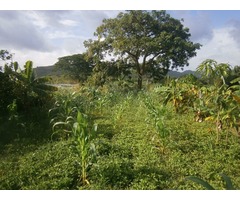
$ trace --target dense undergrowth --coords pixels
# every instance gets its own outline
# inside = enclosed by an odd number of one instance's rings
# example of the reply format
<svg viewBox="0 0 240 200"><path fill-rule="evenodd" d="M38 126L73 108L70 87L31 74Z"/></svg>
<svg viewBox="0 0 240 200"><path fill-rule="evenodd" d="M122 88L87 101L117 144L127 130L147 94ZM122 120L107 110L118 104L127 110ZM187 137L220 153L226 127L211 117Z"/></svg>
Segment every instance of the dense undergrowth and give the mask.
<svg viewBox="0 0 240 200"><path fill-rule="evenodd" d="M19 115L18 121L6 121L1 127L0 189L129 189L157 189L162 190L175 189L179 190L188 189L203 189L202 186L186 179L187 176L195 176L205 180L217 189L225 189L225 184L219 175L223 173L230 177L235 188L240 188L240 174L239 170L240 162L240 146L238 136L229 133L227 140L224 132L219 133L220 141L216 142L215 122L209 121L204 121L200 123L195 121L193 112L176 113L170 103L163 107L163 97L157 92L156 87L147 91L136 92L116 91L105 87L97 90L84 87L71 90L61 90L55 93L56 102L48 109L34 110L24 119ZM96 125L95 137L90 140L80 132L77 136L72 135L74 125L84 123L77 117L77 110L87 116L88 122L84 131L89 134ZM85 144L86 154L81 154L83 150L79 150L78 144ZM83 181L82 175L83 163L85 167L85 181ZM80 143L81 138L85 139L85 143ZM54 126L57 122L65 122Z"/></svg>

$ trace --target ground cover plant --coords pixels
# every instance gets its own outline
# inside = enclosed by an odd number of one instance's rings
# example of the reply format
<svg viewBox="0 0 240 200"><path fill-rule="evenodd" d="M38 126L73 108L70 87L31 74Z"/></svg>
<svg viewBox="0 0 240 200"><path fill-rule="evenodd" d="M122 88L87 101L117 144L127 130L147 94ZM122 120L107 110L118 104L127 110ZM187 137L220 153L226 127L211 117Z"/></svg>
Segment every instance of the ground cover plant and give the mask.
<svg viewBox="0 0 240 200"><path fill-rule="evenodd" d="M240 163L240 147L238 137L230 132L226 141L226 132L220 132L218 142L216 142L215 121L196 122L194 118L194 112L176 113L172 103L164 104L164 99L158 85L151 90L139 92L112 92L110 87L101 89L93 95L90 91L80 87L67 92L63 90L56 93L56 102L60 103L59 98L65 98L61 105L64 109L55 113L58 121L50 122L53 117L55 103L50 110L48 121L48 134L45 139L33 142L37 130L37 125L32 125L32 136L28 139L21 137L1 146L1 163L0 167L1 177L0 189L206 189L201 185L186 179L186 177L194 176L206 181L216 189L225 189L225 183L219 174L225 174L230 177L234 188L240 188L238 167ZM97 124L94 138L94 152L89 147L82 149L84 145L81 141L88 142L88 139L80 136L88 129L83 125L86 121L81 117L84 112L88 115L89 131L93 130L93 125ZM58 137L52 136L54 132L52 129L53 125L61 120L65 123L69 115L63 115L64 119L60 117L62 111L67 112L72 115L73 121L69 122L71 126L59 129L63 132L58 132ZM102 97L106 99L104 106L97 102L102 101ZM88 159L85 155L94 156L94 159ZM73 135L66 137L66 130ZM71 109L78 106L79 110ZM88 162L86 168L84 160Z"/></svg>

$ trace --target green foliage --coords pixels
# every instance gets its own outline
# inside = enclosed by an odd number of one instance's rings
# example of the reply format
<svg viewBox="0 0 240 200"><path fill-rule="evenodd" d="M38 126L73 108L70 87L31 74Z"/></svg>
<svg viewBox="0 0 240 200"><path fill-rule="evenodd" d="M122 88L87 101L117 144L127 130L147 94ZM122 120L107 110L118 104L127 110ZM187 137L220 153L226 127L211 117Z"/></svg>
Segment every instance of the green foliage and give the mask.
<svg viewBox="0 0 240 200"><path fill-rule="evenodd" d="M91 75L88 79L87 83L91 85L90 86L99 86L103 87L104 84L112 82L119 82L119 83L124 81L127 85L131 83L131 74L130 70L131 66L125 62L120 60L116 61L112 60L114 61L99 61L95 64ZM94 60L94 58L90 57L89 60Z"/></svg>
<svg viewBox="0 0 240 200"><path fill-rule="evenodd" d="M19 70L17 62L12 63L7 65L6 63L4 73L0 72L1 80L0 79L1 85L0 89L1 101L0 110L4 112L9 104L11 104L15 99L18 106L18 111L29 111L32 106L41 106L47 102L51 102L52 92L57 91L57 88L49 85L47 85L48 79L46 78L35 78L33 70L33 65L32 61L27 61L24 66L24 71Z"/></svg>
<svg viewBox="0 0 240 200"><path fill-rule="evenodd" d="M187 83L179 79L174 81L169 80L166 85L151 85L151 91L126 92L113 83L99 88L82 86L66 89L59 89L54 96L56 102L49 113L54 129L58 133L50 139L52 132L49 124L50 120L42 109L34 106L26 117L17 111L18 119L9 120L4 118L0 127L0 133L10 134L14 131L20 137L8 144L4 143L0 144L0 189L106 189L127 190L136 189L167 190L171 189L186 190L200 190L204 187L191 181L186 181L186 177L200 177L215 189L220 190L227 188L239 188L240 178L239 168L240 162L240 149L238 135L232 134L234 126L239 122L239 89L236 84L232 87L225 86L216 88L216 86L206 87ZM219 108L219 116L223 122L223 130L219 132L219 142L216 144L216 122L205 118L217 116ZM181 101L178 114L174 112L173 98L165 104L167 92ZM208 114L200 124L194 120L194 112L199 110ZM16 108L13 100L8 109L14 116ZM231 179L225 176L221 178L220 174L227 174ZM238 83L239 79L235 79L233 83ZM94 124L98 124L96 133ZM25 130L25 137L21 134ZM231 120L235 123L231 126ZM43 134L47 135L43 139ZM32 136L27 139L27 135Z"/></svg>
<svg viewBox="0 0 240 200"><path fill-rule="evenodd" d="M181 21L173 18L164 11L127 11L112 19L105 19L95 32L96 40L84 41L88 52L59 58L55 66L83 84L79 86L58 90L50 85L47 77L35 77L32 61L27 61L22 70L17 62L13 62L11 54L6 50L0 50L0 60L5 62L4 69L0 68L0 189L29 189L129 189L195 189L231 189L240 188L240 147L239 143L240 107L240 89L239 66L232 67L228 64L209 59L202 62L197 69L201 76L188 75L179 79L165 78L162 85L152 85L150 81L163 79L170 68L177 69L188 65L188 60L195 56L200 44L191 42L188 28L184 28ZM133 85L136 80L141 91L135 91ZM145 79L149 90L142 90ZM106 61L105 59L110 57L113 59Z"/></svg>
<svg viewBox="0 0 240 200"><path fill-rule="evenodd" d="M129 107L130 101L132 100L133 96L130 94L126 94L125 97L125 99L118 103L113 107L114 113L112 117L113 125L114 128L116 128L121 120L122 120L123 116L123 114Z"/></svg>
<svg viewBox="0 0 240 200"><path fill-rule="evenodd" d="M8 152L5 156L9 154L15 156L12 158L12 162L7 162L5 159L0 165L0 188L7 190L19 189L24 190L48 190L53 189L57 190L62 189L76 189L77 185L77 172L79 167L82 167L78 161L77 156L69 147L69 142L63 141L62 142L58 142L46 144L38 147L37 149L33 149L27 152L19 152L20 156L16 156L17 147L13 147L14 153ZM31 145L25 143L27 149L32 149ZM4 171L8 171L8 173L1 173Z"/></svg>
<svg viewBox="0 0 240 200"><path fill-rule="evenodd" d="M209 190L215 190L214 187L213 187L207 182L197 177L193 176L189 176L185 178L188 180L190 180L201 185L205 188ZM222 177L226 184L226 190L234 190L234 188L231 180L230 177L229 177L224 174L220 174L221 178Z"/></svg>
<svg viewBox="0 0 240 200"><path fill-rule="evenodd" d="M165 75L169 68L176 68L188 65L188 60L192 57L196 55L196 50L200 48L201 44L190 42L190 36L189 29L183 27L181 21L173 18L164 11L128 11L124 13L119 13L117 17L112 19L104 19L102 25L98 27L95 34L99 38L95 41L90 40L85 42L85 45L88 49L87 57L93 57L95 64L102 60L108 55L113 55L118 57L116 59L129 64L137 76L138 82L138 88L142 90L142 84L143 76L150 73L152 77L157 78L161 77L160 74Z"/></svg>
<svg viewBox="0 0 240 200"><path fill-rule="evenodd" d="M11 53L7 50L0 50L0 59L5 61L6 60L10 60L12 58L12 54L9 54Z"/></svg>
<svg viewBox="0 0 240 200"><path fill-rule="evenodd" d="M59 58L57 63L55 63L54 68L55 66L56 70L60 70L69 75L80 82L82 82L86 81L88 77L91 73L92 72L92 68L91 63L87 61L84 54L74 54L76 55L72 55Z"/></svg>
<svg viewBox="0 0 240 200"><path fill-rule="evenodd" d="M95 146L92 142L92 140L96 137L95 133L97 130L97 126L95 125L93 130L92 131L88 121L89 121L86 115L81 113L78 109L76 122L74 122L72 129L74 144L78 153L80 157L82 170L81 171L81 177L82 183L83 185L88 184L90 184L88 180L87 179L87 171L92 163L94 159L95 150Z"/></svg>
<svg viewBox="0 0 240 200"><path fill-rule="evenodd" d="M18 139L26 137L35 137L39 139L45 134L48 129L48 125L45 124L45 120L41 120L42 124L39 124L39 120L36 113L38 112L38 116L43 116L47 107L47 109L51 106L52 94L57 88L47 85L48 79L46 78L35 78L33 70L33 61L27 61L24 66L24 70L21 69L17 62L12 62L12 56L9 52L5 50L0 50L0 59L6 61L4 68L4 70L0 71L0 118L2 122L0 128L0 133L1 143L5 144L6 143L15 139ZM35 131L32 130L41 131L37 136ZM48 120L45 115L46 120ZM36 112L36 108L38 111Z"/></svg>
<svg viewBox="0 0 240 200"><path fill-rule="evenodd" d="M165 122L166 114L167 110L165 106L161 105L157 107L155 106L150 98L146 97L144 101L145 104L148 110L149 114L151 118L154 122L154 125L161 143L162 147L162 151L163 153L167 145L170 134L170 129L166 127Z"/></svg>
<svg viewBox="0 0 240 200"><path fill-rule="evenodd" d="M186 112L190 108L194 106L194 101L196 100L197 96L197 86L190 84L183 83L177 79L174 79L170 81L168 85L159 89L158 92L164 97L163 104L166 105L171 102L176 113L181 113Z"/></svg>
<svg viewBox="0 0 240 200"><path fill-rule="evenodd" d="M226 84L225 78L231 74L231 67L229 64L223 63L218 64L215 60L209 59L208 59L204 61L197 67L197 72L199 72L203 79L207 81L208 84L214 84L218 86L221 86L222 84Z"/></svg>
<svg viewBox="0 0 240 200"><path fill-rule="evenodd" d="M18 120L18 116L17 109L16 99L14 99L12 104L9 104L7 107L7 108L9 112L9 117L10 115L9 120L16 120L17 121Z"/></svg>
<svg viewBox="0 0 240 200"><path fill-rule="evenodd" d="M87 171L91 165L94 159L95 149L95 144L91 141L95 139L95 134L97 127L95 124L93 130L88 116L82 112L81 103L77 100L79 100L77 93L72 93L66 98L60 98L61 101L56 101L54 108L49 110L49 113L55 113L55 115L50 122L52 124L53 134L59 134L61 138L65 138L73 140L73 145L79 156L79 161L81 164L81 175L79 179L83 183L81 185L90 184L87 178Z"/></svg>

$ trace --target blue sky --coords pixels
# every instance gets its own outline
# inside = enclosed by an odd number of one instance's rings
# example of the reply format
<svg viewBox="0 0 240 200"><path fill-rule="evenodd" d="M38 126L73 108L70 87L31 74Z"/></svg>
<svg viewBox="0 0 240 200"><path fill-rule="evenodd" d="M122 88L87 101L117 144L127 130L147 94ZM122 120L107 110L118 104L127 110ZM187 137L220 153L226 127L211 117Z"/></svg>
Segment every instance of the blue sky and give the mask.
<svg viewBox="0 0 240 200"><path fill-rule="evenodd" d="M18 61L21 65L28 60L32 60L35 66L45 66L54 64L58 58L67 55L84 52L83 42L93 37L93 33L100 24L104 18L111 18L116 16L120 10L110 8L98 10L73 10L39 10L30 9L23 11L19 9L8 11L8 7L6 10L0 10L0 49L7 49L14 54L14 60ZM240 10L190 10L186 9L176 10L166 9L171 16L179 19L184 18L183 24L190 29L191 36L191 40L203 44L202 48L197 52L197 56L190 60L190 65L187 69L195 70L198 65L206 59L214 59L218 62L228 63L232 65L240 65Z"/></svg>

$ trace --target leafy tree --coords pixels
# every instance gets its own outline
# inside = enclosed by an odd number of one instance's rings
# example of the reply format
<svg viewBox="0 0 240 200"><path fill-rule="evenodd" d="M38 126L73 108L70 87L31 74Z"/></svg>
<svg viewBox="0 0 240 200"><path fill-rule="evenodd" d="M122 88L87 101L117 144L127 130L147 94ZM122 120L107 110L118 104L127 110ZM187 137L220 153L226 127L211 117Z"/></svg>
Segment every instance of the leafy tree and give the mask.
<svg viewBox="0 0 240 200"><path fill-rule="evenodd" d="M11 72L12 67L11 63L10 65L6 63L4 67L4 71L1 66L0 69L0 110L1 112L6 111L7 107L11 102L12 104L13 96L14 83L11 79L9 72ZM0 50L0 60L5 61L11 60L12 56L7 50Z"/></svg>
<svg viewBox="0 0 240 200"><path fill-rule="evenodd" d="M8 53L10 52L6 50L0 50L0 59L3 60L10 60L12 58L12 54Z"/></svg>
<svg viewBox="0 0 240 200"><path fill-rule="evenodd" d="M91 74L92 70L91 64L85 59L85 55L83 54L74 54L76 55L72 55L59 58L57 63L55 63L56 70L57 69L59 69L71 76L72 78L77 79L77 80L82 82L86 81L89 75Z"/></svg>
<svg viewBox="0 0 240 200"><path fill-rule="evenodd" d="M97 28L95 35L99 38L93 42L93 40L85 41L85 45L88 49L88 56L97 58L101 61L108 55L113 56L118 60L123 60L127 63L132 65L132 69L137 73L138 79L138 88L141 89L142 85L143 76L149 74L154 78L160 79L162 77L158 74L166 74L169 68L182 68L186 65L188 65L188 59L196 55L196 50L200 48L201 44L190 42L190 36L189 29L184 27L181 22L182 21L173 18L164 11L127 11L124 13L119 13L117 17L112 19L104 19L102 25Z"/></svg>
<svg viewBox="0 0 240 200"><path fill-rule="evenodd" d="M130 66L126 63L123 62L119 60L117 61L105 61L97 62L93 69L92 74L89 78L88 81L89 83L94 85L97 86L103 86L106 82L110 81L114 81L129 80L133 77L131 77Z"/></svg>

